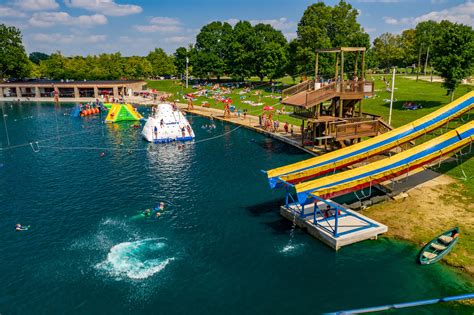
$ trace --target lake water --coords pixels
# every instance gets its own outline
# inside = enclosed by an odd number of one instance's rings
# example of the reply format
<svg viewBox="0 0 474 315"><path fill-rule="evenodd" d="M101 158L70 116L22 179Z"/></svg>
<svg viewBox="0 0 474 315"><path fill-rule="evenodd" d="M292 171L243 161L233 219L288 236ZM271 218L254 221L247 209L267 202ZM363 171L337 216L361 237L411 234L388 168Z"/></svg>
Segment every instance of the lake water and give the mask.
<svg viewBox="0 0 474 315"><path fill-rule="evenodd" d="M196 142L180 147L176 144L150 145L140 138L140 129L131 128L132 123L102 125L99 117L73 118L64 114L69 113L72 105L55 106L47 103L0 104L5 109L10 148L2 120L0 131L1 150L0 155L1 201L0 224L0 314L49 314L134 313L141 312L166 314L316 314L324 312L467 293L473 289L472 284L441 264L423 267L414 263L418 248L406 243L383 238L346 247L336 252L300 230L292 231L292 224L279 216L278 210L284 199L283 191L271 191L261 171L307 158L306 154L290 146L245 129L217 121L215 130L201 129L209 120L198 117L189 117L197 136ZM453 313L452 305L410 309L407 314ZM166 203L165 213L159 218L145 218L139 213L161 201ZM28 231L14 232L15 223L31 225ZM472 313L472 308L455 306L457 313ZM28 143L47 139L39 143L39 152L34 152Z"/></svg>

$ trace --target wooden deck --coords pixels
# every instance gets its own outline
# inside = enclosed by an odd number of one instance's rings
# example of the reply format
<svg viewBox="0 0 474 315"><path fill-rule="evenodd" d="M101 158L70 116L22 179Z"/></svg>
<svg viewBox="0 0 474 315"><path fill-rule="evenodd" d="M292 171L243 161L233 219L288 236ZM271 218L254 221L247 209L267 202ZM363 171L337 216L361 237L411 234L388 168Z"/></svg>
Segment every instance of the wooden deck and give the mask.
<svg viewBox="0 0 474 315"><path fill-rule="evenodd" d="M311 84L314 81L306 81L296 86L296 88L291 88L287 89L282 92L283 97L282 102L283 104L293 106L308 108L312 107L318 104L336 97L343 99L362 99L367 96L372 96L374 91L374 83L371 81L356 81L347 80L338 83L334 82L324 86L318 86L319 83ZM306 87L306 90L300 91ZM294 95L290 95L293 91Z"/></svg>

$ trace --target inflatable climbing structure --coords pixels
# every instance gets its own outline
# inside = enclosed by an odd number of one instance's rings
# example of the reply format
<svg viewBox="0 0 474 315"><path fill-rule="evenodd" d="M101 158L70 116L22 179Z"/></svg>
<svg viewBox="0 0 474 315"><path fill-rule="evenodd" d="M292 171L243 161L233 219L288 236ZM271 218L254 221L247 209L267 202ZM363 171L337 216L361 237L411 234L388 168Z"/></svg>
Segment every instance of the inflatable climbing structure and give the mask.
<svg viewBox="0 0 474 315"><path fill-rule="evenodd" d="M105 120L106 123L113 123L123 121L136 121L141 120L144 118L137 111L136 109L129 104L113 104L110 109L108 114Z"/></svg>

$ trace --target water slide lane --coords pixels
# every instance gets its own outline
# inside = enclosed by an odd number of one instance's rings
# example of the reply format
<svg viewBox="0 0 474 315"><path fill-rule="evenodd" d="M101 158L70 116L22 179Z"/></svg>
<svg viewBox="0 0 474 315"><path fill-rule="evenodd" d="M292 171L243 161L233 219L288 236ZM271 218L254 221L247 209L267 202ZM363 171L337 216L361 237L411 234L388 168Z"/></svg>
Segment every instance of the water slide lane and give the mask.
<svg viewBox="0 0 474 315"><path fill-rule="evenodd" d="M267 175L272 189L281 185L283 181L291 183L297 183L307 179L312 178L355 163L414 139L441 126L451 120L474 108L474 91L459 98L447 105L421 118L403 126L357 144L316 157L292 164L267 171Z"/></svg>
<svg viewBox="0 0 474 315"><path fill-rule="evenodd" d="M114 122L117 116L117 114L120 109L120 105L118 104L113 104L105 120L105 122Z"/></svg>
<svg viewBox="0 0 474 315"><path fill-rule="evenodd" d="M361 167L314 180L296 185L295 186L299 203L305 203L314 195L323 198L329 198L341 195L367 187L401 175L444 157L449 156L474 141L474 121L473 121L420 145L390 157Z"/></svg>
<svg viewBox="0 0 474 315"><path fill-rule="evenodd" d="M143 117L136 111L134 107L129 104L126 104L125 106L133 117L138 120L141 120Z"/></svg>

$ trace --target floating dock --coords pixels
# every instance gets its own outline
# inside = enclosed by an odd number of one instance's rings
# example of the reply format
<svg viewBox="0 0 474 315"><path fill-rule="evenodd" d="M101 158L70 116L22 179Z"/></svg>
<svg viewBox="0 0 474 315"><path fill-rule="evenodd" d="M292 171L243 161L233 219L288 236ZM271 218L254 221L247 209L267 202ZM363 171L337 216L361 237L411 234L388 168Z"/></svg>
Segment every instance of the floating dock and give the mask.
<svg viewBox="0 0 474 315"><path fill-rule="evenodd" d="M324 202L320 200L317 204L318 208L315 212L314 204L306 205L302 208L299 204L295 203L281 206L280 211L281 215L294 223L301 228L306 230L310 234L335 250L339 250L341 247L369 239L376 239L379 235L388 231L387 226L375 221L352 210L343 207L330 200ZM323 212L327 204L331 204L333 208L339 211L337 217L334 215L325 219Z"/></svg>

